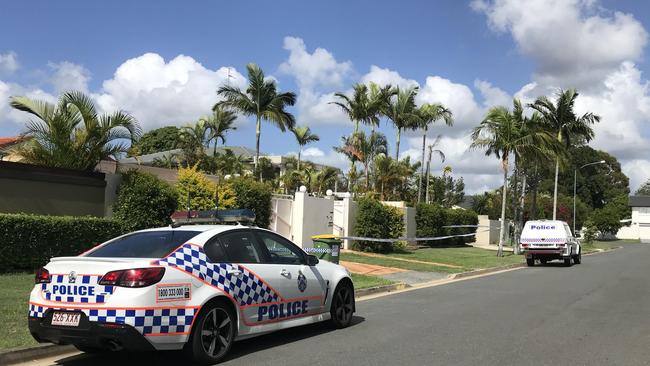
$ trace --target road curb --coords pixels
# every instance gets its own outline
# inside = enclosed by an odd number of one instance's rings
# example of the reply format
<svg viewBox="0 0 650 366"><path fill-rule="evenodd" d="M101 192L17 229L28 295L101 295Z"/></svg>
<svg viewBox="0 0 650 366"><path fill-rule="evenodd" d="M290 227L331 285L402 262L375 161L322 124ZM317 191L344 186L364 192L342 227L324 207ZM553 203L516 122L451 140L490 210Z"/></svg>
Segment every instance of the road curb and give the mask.
<svg viewBox="0 0 650 366"><path fill-rule="evenodd" d="M47 344L24 348L12 349L0 352L0 365L6 365L19 363L41 358L55 356L75 351L75 347L71 345L62 345Z"/></svg>
<svg viewBox="0 0 650 366"><path fill-rule="evenodd" d="M355 291L355 297L361 297L383 293L387 293L404 289L410 287L410 285L403 283L397 283L395 284L378 286L356 290Z"/></svg>
<svg viewBox="0 0 650 366"><path fill-rule="evenodd" d="M477 270L453 274L449 276L449 279L456 279L475 276L477 275L481 275L494 272L497 272L509 269L524 267L526 263L517 263L519 264L514 264L503 266Z"/></svg>

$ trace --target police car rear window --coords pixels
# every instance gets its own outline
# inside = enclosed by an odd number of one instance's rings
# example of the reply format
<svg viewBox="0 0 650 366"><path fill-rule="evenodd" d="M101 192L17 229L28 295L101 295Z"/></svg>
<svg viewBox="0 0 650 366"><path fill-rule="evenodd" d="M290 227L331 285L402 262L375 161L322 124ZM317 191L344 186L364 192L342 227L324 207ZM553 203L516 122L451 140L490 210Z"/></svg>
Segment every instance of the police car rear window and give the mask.
<svg viewBox="0 0 650 366"><path fill-rule="evenodd" d="M130 258L160 258L166 255L174 249L200 233L200 231L188 231L171 230L167 231L154 231L134 233L112 241L101 247L96 249L85 255L88 257L107 257Z"/></svg>

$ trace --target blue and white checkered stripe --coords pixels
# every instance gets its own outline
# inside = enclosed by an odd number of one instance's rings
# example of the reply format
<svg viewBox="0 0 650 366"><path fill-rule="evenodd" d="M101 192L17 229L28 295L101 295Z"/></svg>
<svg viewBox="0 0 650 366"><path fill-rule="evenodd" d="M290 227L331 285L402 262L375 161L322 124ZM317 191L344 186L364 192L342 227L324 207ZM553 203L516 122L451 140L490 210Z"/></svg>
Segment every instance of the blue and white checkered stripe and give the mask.
<svg viewBox="0 0 650 366"><path fill-rule="evenodd" d="M280 296L276 292L260 279L244 267L236 264L223 263L213 264L207 258L202 247L189 244L185 244L167 257L157 261L161 265L166 265L178 268L199 278L207 282L232 296L241 305L257 304L278 301ZM232 275L229 271L237 270L241 271L241 275L237 276Z"/></svg>
<svg viewBox="0 0 650 366"><path fill-rule="evenodd" d="M41 284L41 288L44 298L49 301L61 302L99 304L105 303L108 296L114 292L115 288L114 286L99 286L98 283L101 277L96 275L78 275L75 284L70 284L68 281L68 275L62 274L55 274L51 276L51 283L45 283ZM55 295L51 293L52 289L55 285L82 285L95 286L99 292L92 296L85 296L69 294L63 295Z"/></svg>
<svg viewBox="0 0 650 366"><path fill-rule="evenodd" d="M159 335L179 333L189 333L194 319L198 312L198 308L154 308L150 309L75 309L86 314L90 322L95 322L125 324L132 326L144 335ZM40 305L30 304L29 316L40 318L44 317L45 312L48 308ZM70 311L74 309L64 309Z"/></svg>

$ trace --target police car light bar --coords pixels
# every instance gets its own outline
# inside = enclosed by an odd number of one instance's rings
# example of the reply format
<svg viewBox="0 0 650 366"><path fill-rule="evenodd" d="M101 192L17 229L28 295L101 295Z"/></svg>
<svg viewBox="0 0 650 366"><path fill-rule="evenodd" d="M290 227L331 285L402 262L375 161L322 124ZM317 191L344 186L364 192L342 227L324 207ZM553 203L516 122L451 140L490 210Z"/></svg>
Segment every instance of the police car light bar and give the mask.
<svg viewBox="0 0 650 366"><path fill-rule="evenodd" d="M179 226L185 224L210 224L241 223L245 223L252 224L255 220L256 217L253 211L249 209L230 209L226 210L184 211L177 211L172 214L171 218L174 226Z"/></svg>

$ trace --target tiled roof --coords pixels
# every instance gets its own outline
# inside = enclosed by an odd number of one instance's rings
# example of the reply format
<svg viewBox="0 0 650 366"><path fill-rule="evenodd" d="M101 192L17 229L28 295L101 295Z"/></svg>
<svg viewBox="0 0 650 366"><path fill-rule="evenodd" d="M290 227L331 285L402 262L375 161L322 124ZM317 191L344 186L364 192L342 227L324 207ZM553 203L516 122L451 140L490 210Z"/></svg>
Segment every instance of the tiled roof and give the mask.
<svg viewBox="0 0 650 366"><path fill-rule="evenodd" d="M650 207L650 196L630 196L629 199L629 206L632 207Z"/></svg>

